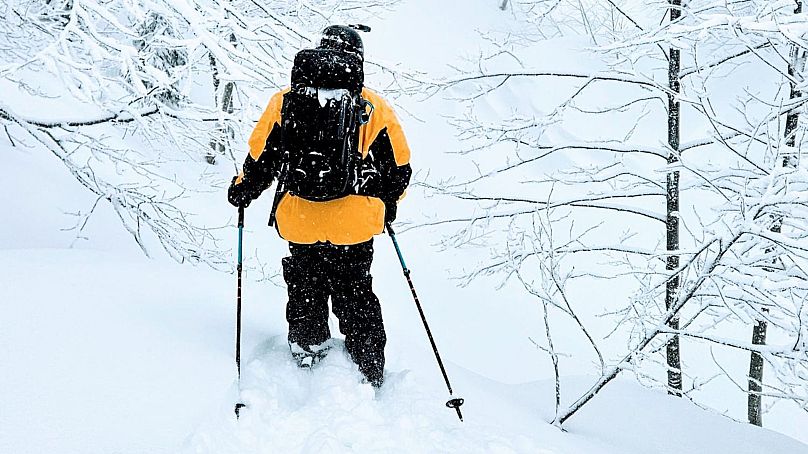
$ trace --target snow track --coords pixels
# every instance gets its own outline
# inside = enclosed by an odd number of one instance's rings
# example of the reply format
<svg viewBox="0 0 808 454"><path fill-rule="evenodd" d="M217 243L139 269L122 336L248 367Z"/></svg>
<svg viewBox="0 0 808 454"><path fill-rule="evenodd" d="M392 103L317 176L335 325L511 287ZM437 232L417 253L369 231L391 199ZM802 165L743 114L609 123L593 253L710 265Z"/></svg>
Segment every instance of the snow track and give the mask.
<svg viewBox="0 0 808 454"><path fill-rule="evenodd" d="M254 357L242 369L241 396L247 407L236 422L233 412L233 401L224 402L217 417L204 424L191 438L187 446L190 452L231 453L286 452L313 453L363 452L555 452L541 449L536 440L472 422L460 423L453 411L442 406L445 396L422 390L409 371L387 372L385 385L378 391L361 382L361 375L346 353L342 341L336 340L328 356L312 369L299 369L292 360L285 340L280 335L262 344ZM235 399L235 388L230 395Z"/></svg>
<svg viewBox="0 0 808 454"><path fill-rule="evenodd" d="M349 453L475 453L598 454L653 453L664 454L705 452L732 454L761 452L784 454L808 453L805 445L770 431L739 424L715 414L696 409L689 402L642 388L626 380L619 380L567 425L565 433L547 422L552 419L552 382L542 381L518 385L503 384L451 365L468 403L464 406L466 422L459 422L454 412L443 405L447 397L436 371L387 371L385 384L379 392L361 381L361 375L346 353L341 340L336 340L328 356L312 369L299 369L292 360L284 336L276 336L259 345L242 370L241 397L248 406L237 422L232 408L238 397L235 384L219 405L219 409L188 438L184 447L185 453L291 453L314 454ZM592 377L567 378L574 386L569 391L573 396L591 383ZM670 446L670 437L677 439L677 446Z"/></svg>
<svg viewBox="0 0 808 454"><path fill-rule="evenodd" d="M233 454L268 453L570 453L603 454L743 453L794 454L808 453L808 446L771 431L744 425L626 380L617 380L566 426L566 433L551 425L553 382L545 380L513 385L486 378L449 360L446 365L457 393L466 399L463 424L443 403L449 398L415 316L408 319L389 305L391 325L386 384L378 394L362 380L338 339L327 357L312 370L297 369L286 344L281 305L260 302L282 300L281 296L250 294L241 394L248 405L237 422L233 410L237 398L232 350L232 279L226 275L141 258L126 260L94 251L62 250L0 250L0 366L0 453L118 454L165 453ZM565 378L564 397L573 399L595 379L591 376ZM670 447L670 438L678 439L678 446Z"/></svg>

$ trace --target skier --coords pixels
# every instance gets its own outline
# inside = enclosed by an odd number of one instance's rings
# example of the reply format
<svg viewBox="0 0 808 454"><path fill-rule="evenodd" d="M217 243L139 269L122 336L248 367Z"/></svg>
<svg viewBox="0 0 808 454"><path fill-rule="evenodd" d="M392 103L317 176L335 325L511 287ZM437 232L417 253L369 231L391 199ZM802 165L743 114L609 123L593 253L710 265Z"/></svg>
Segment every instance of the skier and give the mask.
<svg viewBox="0 0 808 454"><path fill-rule="evenodd" d="M318 48L299 51L292 72L292 86L272 96L249 139L249 151L240 174L234 178L228 192L229 203L244 209L278 178L278 187L270 219L281 237L289 242L290 256L282 258L283 274L288 290L286 313L290 349L299 366L310 367L327 355L331 335L328 324L330 298L348 353L368 382L378 389L383 383L386 337L379 300L373 291L370 271L373 255L373 238L395 219L399 200L407 186L411 175L410 151L400 125L390 104L380 96L363 85L363 42L353 26L331 25L324 30ZM359 119L354 126L345 106L358 106ZM306 125L313 118L326 123L337 121L341 128L329 129L329 125ZM315 96L315 100L304 106L306 96ZM334 179L334 175L348 175L347 180ZM370 31L366 26L354 26L361 30ZM339 154L341 159L325 156ZM319 111L310 115L306 109Z"/></svg>

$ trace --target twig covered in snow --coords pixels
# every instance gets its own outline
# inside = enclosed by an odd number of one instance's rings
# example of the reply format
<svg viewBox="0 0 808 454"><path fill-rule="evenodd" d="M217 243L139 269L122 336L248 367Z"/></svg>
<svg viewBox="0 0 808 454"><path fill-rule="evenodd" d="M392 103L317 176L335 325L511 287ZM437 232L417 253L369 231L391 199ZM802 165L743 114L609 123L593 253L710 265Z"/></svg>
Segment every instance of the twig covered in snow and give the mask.
<svg viewBox="0 0 808 454"><path fill-rule="evenodd" d="M245 134L264 109L269 91L285 85L292 56L302 47L313 45L319 31L332 22L347 22L361 14L372 14L390 7L396 0L380 0L370 5L356 0L303 0L296 2L259 2L252 0L138 0L122 2L83 0L37 2L9 0L2 3L6 19L0 22L0 82L9 93L0 106L0 121L12 146L25 137L34 137L41 148L55 155L81 184L116 211L124 227L146 253L151 235L172 258L224 267L224 250L215 244L210 226L183 208L183 198L211 190L194 176L176 177L176 164L205 169L203 162L214 163L219 157L237 167L236 156L243 156ZM32 115L29 106L49 113Z"/></svg>

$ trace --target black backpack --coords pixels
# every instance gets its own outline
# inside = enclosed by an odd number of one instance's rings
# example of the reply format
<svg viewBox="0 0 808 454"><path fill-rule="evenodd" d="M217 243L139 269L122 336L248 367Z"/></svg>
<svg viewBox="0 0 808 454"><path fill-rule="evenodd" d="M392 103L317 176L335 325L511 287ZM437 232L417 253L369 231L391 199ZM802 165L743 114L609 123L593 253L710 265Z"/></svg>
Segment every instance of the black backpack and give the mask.
<svg viewBox="0 0 808 454"><path fill-rule="evenodd" d="M281 114L282 167L279 190L312 201L324 201L336 199L356 192L362 156L358 146L359 128L369 118L365 107L370 104L361 97L364 76L361 56L335 49L304 49L296 55L291 76L291 89L284 96Z"/></svg>

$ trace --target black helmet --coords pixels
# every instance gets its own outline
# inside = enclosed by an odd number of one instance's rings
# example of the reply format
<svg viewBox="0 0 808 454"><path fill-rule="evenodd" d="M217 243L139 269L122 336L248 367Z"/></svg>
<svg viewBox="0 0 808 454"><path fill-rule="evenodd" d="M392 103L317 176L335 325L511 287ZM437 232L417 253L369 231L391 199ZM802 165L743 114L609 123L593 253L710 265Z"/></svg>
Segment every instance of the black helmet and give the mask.
<svg viewBox="0 0 808 454"><path fill-rule="evenodd" d="M363 59L364 50L362 40L357 31L348 26L336 25L331 25L324 29L322 33L322 37L318 47L322 48L340 50L355 54Z"/></svg>

